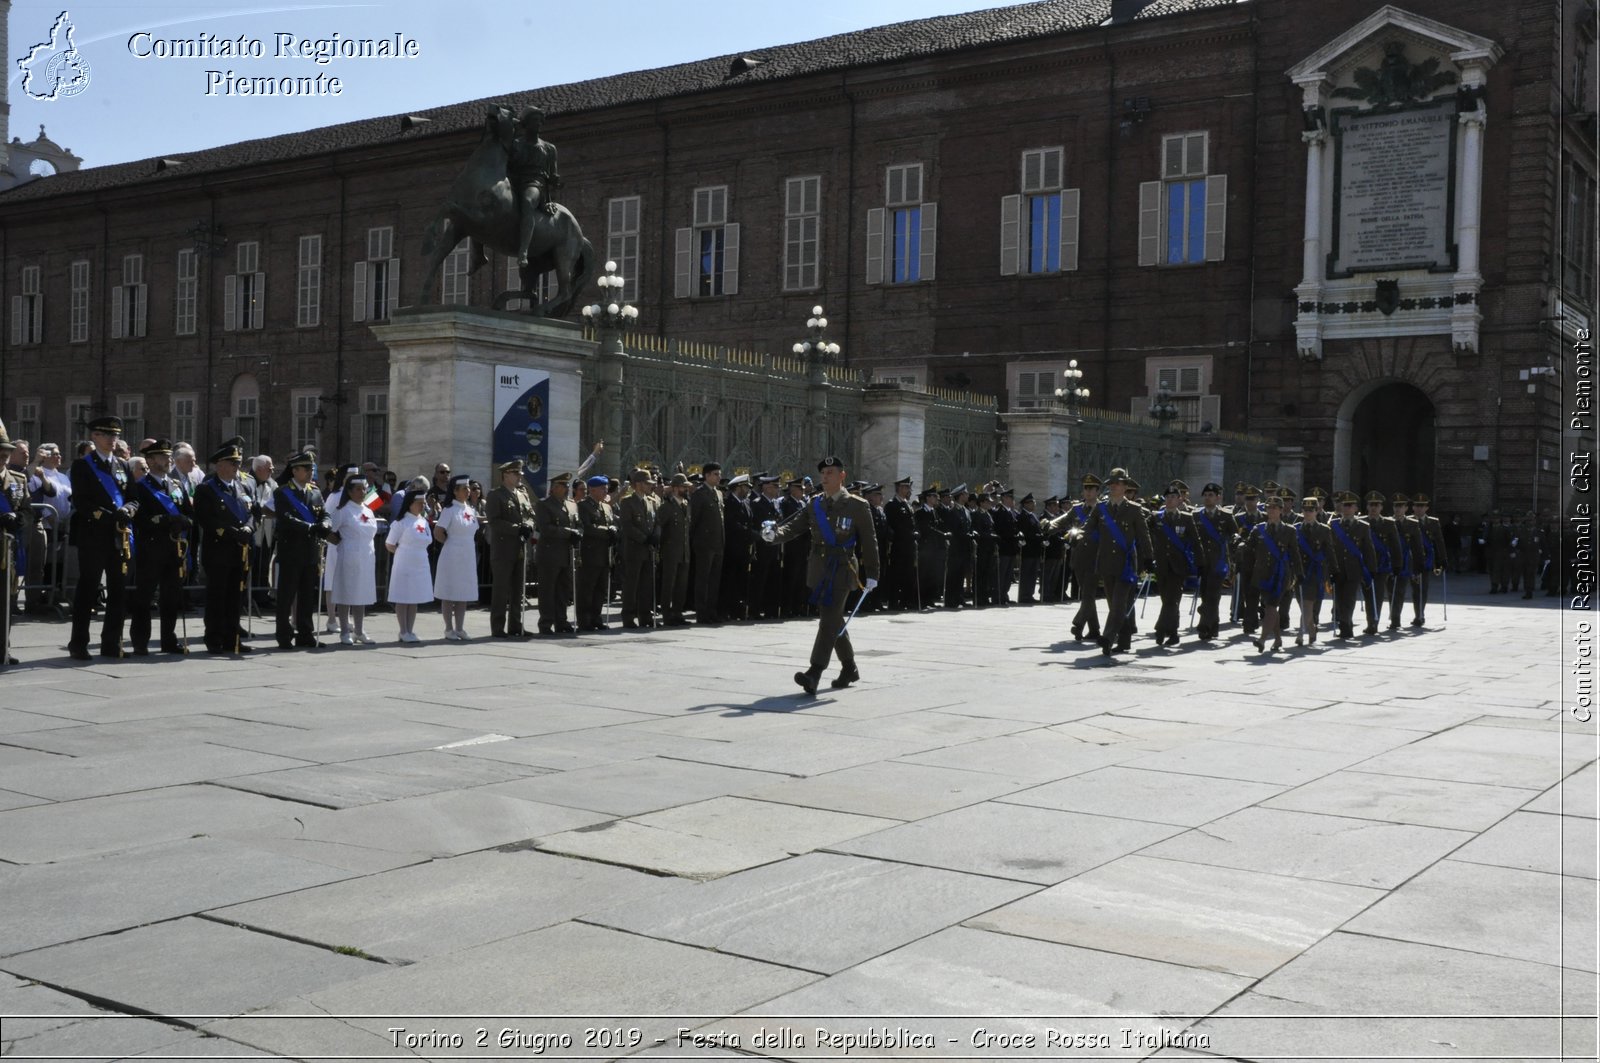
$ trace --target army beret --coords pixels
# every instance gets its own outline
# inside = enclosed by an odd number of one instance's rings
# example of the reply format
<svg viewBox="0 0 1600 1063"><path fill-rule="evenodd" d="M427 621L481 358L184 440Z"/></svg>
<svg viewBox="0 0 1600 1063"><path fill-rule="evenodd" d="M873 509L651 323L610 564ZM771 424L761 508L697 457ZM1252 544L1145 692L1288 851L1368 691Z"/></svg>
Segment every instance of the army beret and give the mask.
<svg viewBox="0 0 1600 1063"><path fill-rule="evenodd" d="M711 472L719 472L723 469L719 462L713 462L704 463L699 470L702 476Z"/></svg>
<svg viewBox="0 0 1600 1063"><path fill-rule="evenodd" d="M837 456L828 456L820 460L817 465L817 470L820 472L826 469L842 469L845 467L843 462Z"/></svg>
<svg viewBox="0 0 1600 1063"><path fill-rule="evenodd" d="M1202 489L1202 494L1211 493L1220 495L1223 489L1220 484L1213 482L1208 482Z"/></svg>
<svg viewBox="0 0 1600 1063"><path fill-rule="evenodd" d="M604 488L609 486L609 479L605 476L598 475L588 478L587 482L588 487L599 487Z"/></svg>
<svg viewBox="0 0 1600 1063"><path fill-rule="evenodd" d="M123 422L119 417L110 415L103 415L92 420L88 423L87 427L90 432L97 432L121 435L123 431Z"/></svg>

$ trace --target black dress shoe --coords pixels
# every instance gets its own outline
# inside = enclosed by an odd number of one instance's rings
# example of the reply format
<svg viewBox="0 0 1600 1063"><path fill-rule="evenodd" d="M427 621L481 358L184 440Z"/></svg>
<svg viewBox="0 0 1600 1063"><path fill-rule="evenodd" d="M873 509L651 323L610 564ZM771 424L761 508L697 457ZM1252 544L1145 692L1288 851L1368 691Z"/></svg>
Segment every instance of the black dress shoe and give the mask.
<svg viewBox="0 0 1600 1063"><path fill-rule="evenodd" d="M238 655L247 655L255 652L254 648L244 645L241 642L232 652Z"/></svg>
<svg viewBox="0 0 1600 1063"><path fill-rule="evenodd" d="M83 661L92 660L92 656L86 648L80 647L68 646L68 652L71 659Z"/></svg>
<svg viewBox="0 0 1600 1063"><path fill-rule="evenodd" d="M319 647L317 641L313 637L301 638L297 637L294 642L295 648L308 648L313 649Z"/></svg>
<svg viewBox="0 0 1600 1063"><path fill-rule="evenodd" d="M632 631L641 630L640 624L632 620L625 620L622 625L623 629Z"/></svg>
<svg viewBox="0 0 1600 1063"><path fill-rule="evenodd" d="M559 634L576 634L577 630L570 622L563 621L555 623L553 630Z"/></svg>
<svg viewBox="0 0 1600 1063"><path fill-rule="evenodd" d="M119 647L112 647L108 648L104 647L99 652L100 656L113 659L120 659L125 656L124 651Z"/></svg>
<svg viewBox="0 0 1600 1063"><path fill-rule="evenodd" d="M819 676L809 671L801 671L794 674L794 681L803 688L808 695L812 695L816 693Z"/></svg>
<svg viewBox="0 0 1600 1063"><path fill-rule="evenodd" d="M858 670L854 665L840 673L829 685L834 689L843 689L860 680L860 675Z"/></svg>
<svg viewBox="0 0 1600 1063"><path fill-rule="evenodd" d="M134 646L131 651L133 656L144 657L149 655L148 647L144 646Z"/></svg>

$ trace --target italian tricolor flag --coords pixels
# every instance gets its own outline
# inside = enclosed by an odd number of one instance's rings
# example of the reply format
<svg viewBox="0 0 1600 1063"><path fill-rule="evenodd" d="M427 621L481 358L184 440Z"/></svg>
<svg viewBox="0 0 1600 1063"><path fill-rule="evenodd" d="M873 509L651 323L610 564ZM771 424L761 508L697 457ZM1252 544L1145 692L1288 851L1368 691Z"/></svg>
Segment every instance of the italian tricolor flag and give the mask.
<svg viewBox="0 0 1600 1063"><path fill-rule="evenodd" d="M382 497L375 487L369 485L368 492L363 501L363 505L372 512L377 513L382 506L383 501Z"/></svg>

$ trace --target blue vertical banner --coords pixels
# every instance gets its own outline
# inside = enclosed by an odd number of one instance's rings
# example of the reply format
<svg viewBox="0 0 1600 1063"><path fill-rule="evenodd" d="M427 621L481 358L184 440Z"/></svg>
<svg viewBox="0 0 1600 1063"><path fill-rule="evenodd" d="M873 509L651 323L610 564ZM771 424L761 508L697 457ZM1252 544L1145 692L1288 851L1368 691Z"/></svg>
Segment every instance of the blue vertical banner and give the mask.
<svg viewBox="0 0 1600 1063"><path fill-rule="evenodd" d="M548 371L511 366L497 366L495 370L493 451L493 460L496 465L515 459L524 461L524 475L535 498L543 498L546 489L549 463L550 375Z"/></svg>

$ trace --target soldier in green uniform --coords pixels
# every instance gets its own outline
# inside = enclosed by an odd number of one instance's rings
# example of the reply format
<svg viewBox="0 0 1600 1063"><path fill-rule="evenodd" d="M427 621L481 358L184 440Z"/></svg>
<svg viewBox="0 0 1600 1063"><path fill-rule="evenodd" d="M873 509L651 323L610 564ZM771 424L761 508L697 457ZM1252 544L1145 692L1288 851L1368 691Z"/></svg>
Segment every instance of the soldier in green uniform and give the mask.
<svg viewBox="0 0 1600 1063"><path fill-rule="evenodd" d="M1103 656L1110 657L1115 652L1125 652L1131 644L1130 619L1142 572L1150 565L1152 548L1148 523L1143 510L1123 496L1129 477L1125 470L1115 467L1104 481L1110 497L1105 504L1093 511L1085 529L1086 536L1097 539L1096 574L1105 584L1107 595L1107 616L1100 641Z"/></svg>
<svg viewBox="0 0 1600 1063"><path fill-rule="evenodd" d="M1425 614L1431 591L1431 582L1434 576L1441 575L1449 561L1441 521L1429 515L1430 499L1426 494L1418 493L1412 500L1413 511L1419 526L1422 549L1422 559L1417 579L1413 585L1413 616L1411 626L1419 628L1425 626Z"/></svg>
<svg viewBox="0 0 1600 1063"><path fill-rule="evenodd" d="M1383 514L1385 495L1372 490L1366 497L1367 523L1371 531L1377 565L1373 570L1373 580L1367 595L1368 622L1364 634L1369 636L1377 634L1383 606L1389 603L1394 592L1393 588L1402 563L1400 539L1395 520Z"/></svg>
<svg viewBox="0 0 1600 1063"><path fill-rule="evenodd" d="M621 531L623 575L622 588L622 626L629 630L654 628L655 584L656 579L655 550L662 540L657 524L660 502L650 488L650 473L643 469L635 469L628 476L630 491L619 503L619 522Z"/></svg>
<svg viewBox="0 0 1600 1063"><path fill-rule="evenodd" d="M1175 482L1164 489L1164 508L1151 519L1151 538L1154 556L1156 584L1161 606L1155 628L1156 646L1175 645L1179 642L1180 607L1185 584L1199 577L1201 557L1198 540L1199 536L1194 518L1183 509L1181 491Z"/></svg>
<svg viewBox="0 0 1600 1063"><path fill-rule="evenodd" d="M687 622L683 615L688 606L688 573L690 561L689 530L689 481L684 473L674 473L662 497L658 513L658 528L660 533L661 601L664 626L684 626Z"/></svg>
<svg viewBox="0 0 1600 1063"><path fill-rule="evenodd" d="M808 529L812 533L807 578L812 601L819 608L819 623L807 670L795 673L794 680L809 694L814 694L821 677L836 651L841 670L830 686L838 690L860 679L849 634L844 629L846 607L853 591L859 588L868 594L877 586L879 570L875 526L867 501L844 490L845 468L837 457L827 457L818 464L822 487L821 492L781 524L764 526L760 534L766 542L781 543ZM858 543L861 549L859 564L856 553Z"/></svg>
<svg viewBox="0 0 1600 1063"><path fill-rule="evenodd" d="M1090 517L1100 504L1101 481L1092 474L1086 474L1081 481L1081 500L1066 508L1061 516L1052 521L1049 530L1064 535L1068 546L1067 566L1071 569L1078 596L1079 605L1071 625L1072 636L1076 642L1086 638L1098 642L1100 635L1100 623L1097 609L1098 581L1096 572L1098 541L1087 537L1086 530Z"/></svg>
<svg viewBox="0 0 1600 1063"><path fill-rule="evenodd" d="M526 593L527 549L534 530L534 504L523 473L523 463L518 459L497 466L502 482L486 497L483 518L488 530L492 574L490 616L492 636L500 639L526 637L523 616Z"/></svg>
<svg viewBox="0 0 1600 1063"><path fill-rule="evenodd" d="M1404 494L1396 493L1391 500L1392 516L1400 548L1390 603L1390 620L1388 631L1399 631L1401 611L1413 592L1422 560L1423 546L1420 523L1407 512L1410 501Z"/></svg>
<svg viewBox="0 0 1600 1063"><path fill-rule="evenodd" d="M1254 569L1254 541L1251 535L1254 526L1265 519L1258 506L1261 491L1253 485L1244 484L1240 508L1235 511L1234 518L1238 531L1233 548L1236 591L1239 599L1238 620L1245 635L1253 635L1260 622L1260 599L1259 588L1250 577Z"/></svg>
<svg viewBox="0 0 1600 1063"><path fill-rule="evenodd" d="M1304 577L1301 583L1300 597L1302 633L1295 638L1298 646L1305 637L1312 645L1316 642L1320 621L1320 611L1325 594L1326 583L1330 576L1333 551L1333 537L1330 528L1319 519L1320 505L1316 497L1307 497L1302 501L1301 520L1295 529Z"/></svg>
<svg viewBox="0 0 1600 1063"><path fill-rule="evenodd" d="M582 538L579 548L576 594L576 618L579 631L598 631L607 629L604 618L610 576L612 551L618 537L618 530L605 497L609 484L607 476L594 476L589 481L589 492L575 507L579 515Z"/></svg>
<svg viewBox="0 0 1600 1063"><path fill-rule="evenodd" d="M534 524L536 539L534 558L537 575L539 620L539 635L574 634L576 630L567 618L567 606L573 597L574 550L580 546L584 536L577 506L568 498L571 473L562 473L550 479L548 494L534 506Z"/></svg>
<svg viewBox="0 0 1600 1063"><path fill-rule="evenodd" d="M1333 542L1331 569L1334 586L1337 639L1352 639L1355 604L1358 596L1369 596L1376 560L1371 530L1367 523L1355 514L1359 498L1352 492L1346 491L1339 494L1340 516L1331 521L1329 527Z"/></svg>
<svg viewBox="0 0 1600 1063"><path fill-rule="evenodd" d="M719 612L726 540L724 499L718 487L721 481L721 465L710 461L702 467L703 482L689 495L689 542L693 560L694 584L694 602L697 625L715 626L722 621Z"/></svg>
<svg viewBox="0 0 1600 1063"><path fill-rule="evenodd" d="M1267 500L1266 520L1255 527L1252 532L1256 547L1252 554L1255 563L1249 578L1260 590L1262 633L1255 643L1258 650L1271 653L1282 649L1281 622L1283 609L1293 595L1295 586L1302 574L1302 563L1296 535L1293 529L1282 521L1284 503L1281 495L1274 493ZM1268 639L1273 640L1270 649L1266 644Z"/></svg>
<svg viewBox="0 0 1600 1063"><path fill-rule="evenodd" d="M1201 507L1193 511L1198 541L1197 559L1200 569L1198 616L1196 624L1198 640L1203 642L1215 639L1219 633L1220 621L1219 612L1222 587L1232 571L1230 567L1230 550L1238 532L1233 515L1219 505L1222 490L1220 484L1214 482L1205 484L1201 492Z"/></svg>

